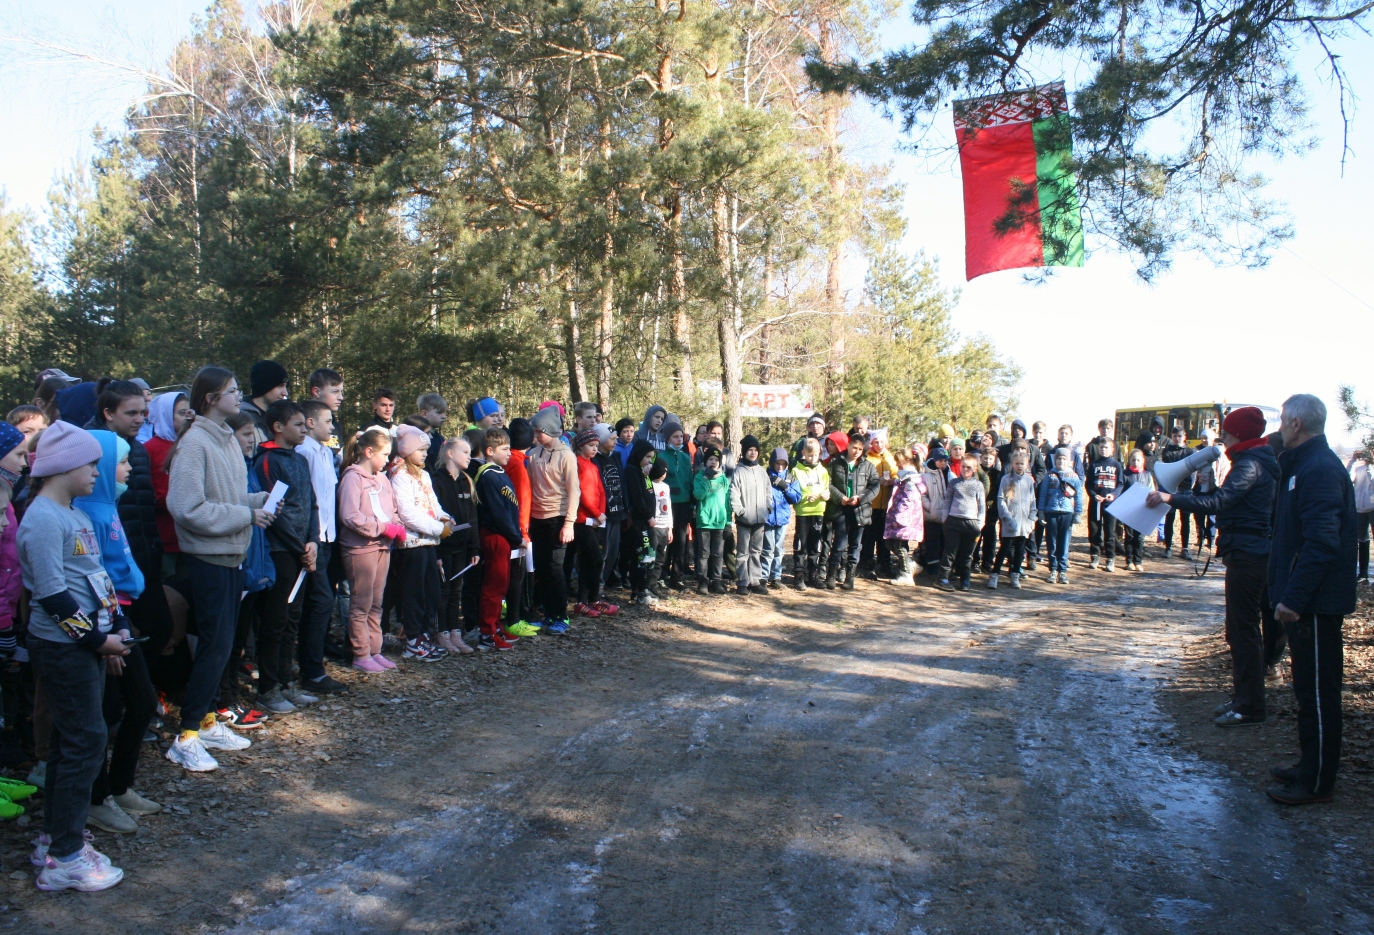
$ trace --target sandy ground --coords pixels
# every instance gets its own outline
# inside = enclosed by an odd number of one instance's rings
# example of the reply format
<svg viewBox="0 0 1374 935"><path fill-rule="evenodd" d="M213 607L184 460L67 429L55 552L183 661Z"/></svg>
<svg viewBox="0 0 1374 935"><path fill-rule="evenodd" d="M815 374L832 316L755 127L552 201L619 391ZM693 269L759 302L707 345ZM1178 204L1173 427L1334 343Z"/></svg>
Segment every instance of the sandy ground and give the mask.
<svg viewBox="0 0 1374 935"><path fill-rule="evenodd" d="M863 581L855 592L780 592L768 598L679 598L651 616L632 613L519 645L515 651L353 679L350 695L277 722L214 774L185 775L148 750L138 788L172 807L124 839L100 833L96 844L127 870L121 886L99 895L37 893L24 854L35 825L0 827L0 927L26 932L539 933L1137 933L1371 932L1374 918L1368 880L1370 760L1351 760L1333 805L1284 810L1263 796L1269 766L1296 758L1291 713L1261 727L1221 732L1209 724L1210 709L1226 697L1219 578L1193 579L1188 565L1151 562L1145 574L1076 572L1067 588L1036 580L1023 590L953 594ZM1271 685L1275 710L1285 710L1287 687Z"/></svg>

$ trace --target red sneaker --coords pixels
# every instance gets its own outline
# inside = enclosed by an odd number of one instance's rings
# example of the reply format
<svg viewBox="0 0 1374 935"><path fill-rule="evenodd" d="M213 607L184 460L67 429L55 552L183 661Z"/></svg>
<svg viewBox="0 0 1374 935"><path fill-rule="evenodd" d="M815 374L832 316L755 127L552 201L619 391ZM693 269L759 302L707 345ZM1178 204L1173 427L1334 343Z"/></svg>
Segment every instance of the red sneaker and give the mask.
<svg viewBox="0 0 1374 935"><path fill-rule="evenodd" d="M596 606L583 603L577 603L573 609L573 613L591 618L596 618L602 615Z"/></svg>
<svg viewBox="0 0 1374 935"><path fill-rule="evenodd" d="M594 607L601 615L608 616L612 616L617 614L619 609L618 605L611 604L606 601L602 600L595 603Z"/></svg>

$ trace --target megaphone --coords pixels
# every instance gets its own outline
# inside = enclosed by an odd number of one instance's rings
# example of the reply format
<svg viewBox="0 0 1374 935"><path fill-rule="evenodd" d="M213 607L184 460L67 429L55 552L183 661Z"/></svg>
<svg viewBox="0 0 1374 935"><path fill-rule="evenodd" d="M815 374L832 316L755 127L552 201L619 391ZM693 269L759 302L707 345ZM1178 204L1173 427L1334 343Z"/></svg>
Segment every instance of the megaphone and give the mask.
<svg viewBox="0 0 1374 935"><path fill-rule="evenodd" d="M1188 476L1220 458L1223 449L1213 444L1199 449L1182 460L1170 463L1156 462L1153 472L1161 490L1170 493L1176 492L1177 488Z"/></svg>

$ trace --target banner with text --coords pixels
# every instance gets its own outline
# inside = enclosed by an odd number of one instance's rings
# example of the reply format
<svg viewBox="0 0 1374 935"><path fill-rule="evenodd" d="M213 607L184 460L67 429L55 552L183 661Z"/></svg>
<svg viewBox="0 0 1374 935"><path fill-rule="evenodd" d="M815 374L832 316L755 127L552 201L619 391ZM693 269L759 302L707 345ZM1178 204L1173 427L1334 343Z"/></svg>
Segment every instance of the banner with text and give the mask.
<svg viewBox="0 0 1374 935"><path fill-rule="evenodd" d="M739 402L741 414L746 417L787 418L805 418L812 413L812 393L810 385L796 384L770 385L752 384L741 384ZM698 391L704 402L718 406L723 405L722 384L718 381L698 381Z"/></svg>

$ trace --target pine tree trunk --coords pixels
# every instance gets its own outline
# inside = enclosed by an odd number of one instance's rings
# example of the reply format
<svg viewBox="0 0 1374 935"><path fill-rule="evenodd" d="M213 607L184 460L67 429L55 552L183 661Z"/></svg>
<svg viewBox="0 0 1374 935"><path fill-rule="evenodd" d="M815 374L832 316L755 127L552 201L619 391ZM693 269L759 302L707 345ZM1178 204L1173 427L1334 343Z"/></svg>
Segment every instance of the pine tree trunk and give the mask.
<svg viewBox="0 0 1374 935"><path fill-rule="evenodd" d="M728 199L723 191L715 194L713 220L715 247L722 280L722 296L717 305L717 325L720 353L722 392L725 411L725 441L727 445L736 445L743 436L742 417L739 406L741 379L735 282L730 240L731 223Z"/></svg>

